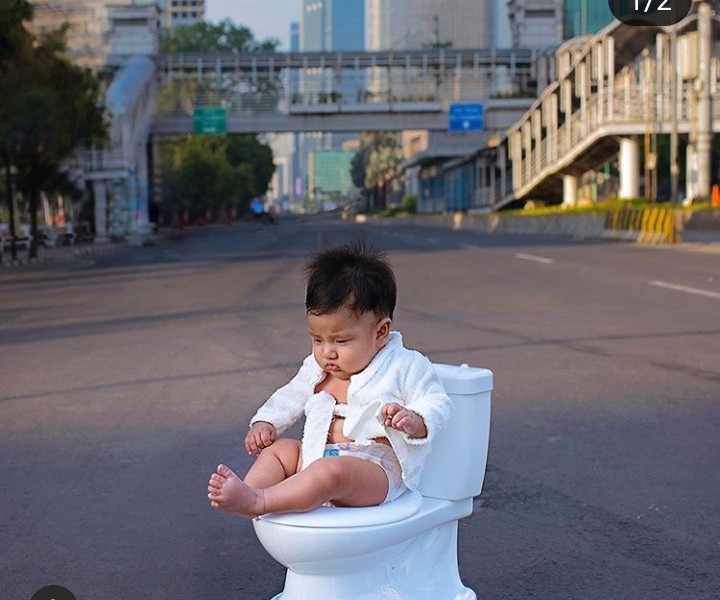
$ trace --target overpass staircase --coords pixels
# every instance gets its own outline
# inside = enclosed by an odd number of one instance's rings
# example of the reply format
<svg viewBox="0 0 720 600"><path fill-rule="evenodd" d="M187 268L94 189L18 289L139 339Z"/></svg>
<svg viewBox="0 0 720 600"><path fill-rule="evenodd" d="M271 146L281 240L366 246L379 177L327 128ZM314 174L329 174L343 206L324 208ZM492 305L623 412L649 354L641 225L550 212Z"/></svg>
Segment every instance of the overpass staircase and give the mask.
<svg viewBox="0 0 720 600"><path fill-rule="evenodd" d="M697 14L692 14L673 29L650 26L637 28L615 22L594 36L569 40L556 54L556 81L550 84L517 123L508 130L506 139L508 159L512 176L512 194L498 201L496 209L517 199L542 198L556 200L562 197L564 175L579 177L614 160L619 151L619 138L664 134L693 135L698 97L697 82ZM712 130L720 131L720 99L717 94L720 59L713 53L711 65ZM720 29L717 18L713 16L713 39Z"/></svg>

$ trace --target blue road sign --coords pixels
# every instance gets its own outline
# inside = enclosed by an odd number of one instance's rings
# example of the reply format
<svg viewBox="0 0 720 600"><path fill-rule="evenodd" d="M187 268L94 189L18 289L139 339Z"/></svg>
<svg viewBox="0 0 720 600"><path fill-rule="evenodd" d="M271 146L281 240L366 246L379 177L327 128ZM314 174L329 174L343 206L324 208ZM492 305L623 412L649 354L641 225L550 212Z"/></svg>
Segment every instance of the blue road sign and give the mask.
<svg viewBox="0 0 720 600"><path fill-rule="evenodd" d="M475 103L459 103L449 105L449 131L454 132L481 131L484 129L484 108L483 104Z"/></svg>

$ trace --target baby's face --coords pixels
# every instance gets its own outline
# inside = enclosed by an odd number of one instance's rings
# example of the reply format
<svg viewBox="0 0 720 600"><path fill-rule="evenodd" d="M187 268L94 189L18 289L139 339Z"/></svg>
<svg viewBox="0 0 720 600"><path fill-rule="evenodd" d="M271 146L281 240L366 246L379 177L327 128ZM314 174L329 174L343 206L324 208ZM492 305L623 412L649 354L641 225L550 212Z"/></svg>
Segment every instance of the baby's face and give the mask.
<svg viewBox="0 0 720 600"><path fill-rule="evenodd" d="M371 361L375 355L386 343L389 334L390 318L379 319L375 314L368 312L358 315L346 306L332 313L320 315L308 314L309 333L312 341L314 358L329 376L340 379L347 379L363 370Z"/></svg>

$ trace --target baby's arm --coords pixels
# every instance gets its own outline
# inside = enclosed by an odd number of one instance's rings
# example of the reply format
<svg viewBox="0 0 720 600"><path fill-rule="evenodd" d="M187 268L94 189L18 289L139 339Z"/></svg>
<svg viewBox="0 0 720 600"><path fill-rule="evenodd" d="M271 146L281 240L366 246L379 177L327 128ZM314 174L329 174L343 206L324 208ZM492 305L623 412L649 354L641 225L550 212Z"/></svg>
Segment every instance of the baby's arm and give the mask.
<svg viewBox="0 0 720 600"><path fill-rule="evenodd" d="M270 423L263 421L256 421L252 426L246 436L245 441L245 447L249 454L258 455L262 449L270 445L275 441L277 434L276 428Z"/></svg>
<svg viewBox="0 0 720 600"><path fill-rule="evenodd" d="M395 402L391 402L382 406L380 412L384 426L392 428L403 432L412 437L423 438L427 436L427 430L424 420L421 415Z"/></svg>

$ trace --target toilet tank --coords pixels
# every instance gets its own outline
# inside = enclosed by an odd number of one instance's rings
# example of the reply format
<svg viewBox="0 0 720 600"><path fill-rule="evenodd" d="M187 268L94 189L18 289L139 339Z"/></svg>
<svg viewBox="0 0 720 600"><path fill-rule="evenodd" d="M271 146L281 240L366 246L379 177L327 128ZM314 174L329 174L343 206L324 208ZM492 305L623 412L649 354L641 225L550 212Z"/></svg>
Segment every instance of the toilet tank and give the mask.
<svg viewBox="0 0 720 600"><path fill-rule="evenodd" d="M432 451L424 468L419 490L425 496L450 500L458 500L479 495L482 489L488 453L493 375L490 370L462 365L434 364L435 369L453 404L453 409L448 423L433 441Z"/></svg>

